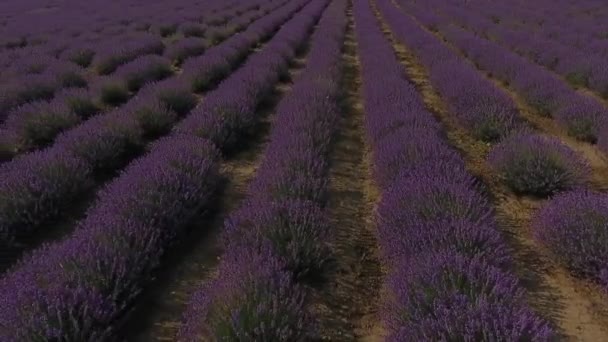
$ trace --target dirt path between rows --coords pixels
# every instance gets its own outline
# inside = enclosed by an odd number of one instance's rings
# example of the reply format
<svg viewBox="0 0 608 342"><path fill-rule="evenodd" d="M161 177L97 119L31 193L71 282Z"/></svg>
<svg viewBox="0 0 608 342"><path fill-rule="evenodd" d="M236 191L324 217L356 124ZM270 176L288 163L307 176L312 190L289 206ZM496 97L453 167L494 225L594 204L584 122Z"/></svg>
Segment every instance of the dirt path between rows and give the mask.
<svg viewBox="0 0 608 342"><path fill-rule="evenodd" d="M240 204L247 194L247 189L263 159L263 153L269 137L277 103L291 91L293 81L305 66L307 49L305 47L291 63L288 73L288 77L275 85L273 92L257 111L257 121L250 134L242 139L243 143L227 156L221 165L221 174L224 182L219 200L213 213L194 224L189 235L184 237L183 242L174 247L163 262L165 266L159 271L155 281L145 293L130 322L124 333L127 341L174 341L190 296L203 282L216 276L216 268L222 253L218 241L225 220Z"/></svg>
<svg viewBox="0 0 608 342"><path fill-rule="evenodd" d="M590 97L601 103L606 107L608 107L608 98L603 97L600 93L592 89L588 85L574 84L568 80L565 76L550 68L545 65L536 62L526 54L513 50L500 40L492 39L492 36L482 35L478 35L472 30L465 26L452 22L460 28L480 38L488 41L525 59L532 64L544 70L563 82L568 86L580 94ZM507 28L513 32L517 32L514 29ZM440 15L445 17L442 11ZM570 48L575 49L575 47L570 46ZM556 43L556 40L551 42Z"/></svg>
<svg viewBox="0 0 608 342"><path fill-rule="evenodd" d="M322 289L314 292L314 312L320 326L322 340L335 341L382 341L384 333L377 315L379 308L382 273L379 261L377 241L374 234L373 215L374 207L379 195L370 175L370 153L365 143L364 120L363 106L359 92L361 82L360 78L351 1L347 9L348 23L343 57L345 94L342 109L343 114L330 159L328 212L335 235L335 239L331 246L335 259L329 272L327 282Z"/></svg>
<svg viewBox="0 0 608 342"><path fill-rule="evenodd" d="M450 143L462 153L469 171L481 180L487 189L495 206L498 223L513 250L515 262L515 270L527 292L530 305L554 324L565 339L576 341L603 341L608 335L608 313L605 307L605 299L600 296L595 286L571 277L566 269L551 259L551 253L533 240L530 229L530 217L544 201L516 196L496 180L485 161L489 149L488 145L472 138L457 122L430 83L426 70L417 60L414 54L396 41L384 22L383 29L392 43L400 60L405 66L409 77L421 93L427 106L443 125ZM551 133L552 126L546 126L547 132Z"/></svg>
<svg viewBox="0 0 608 342"><path fill-rule="evenodd" d="M482 76L496 87L510 96L516 105L520 118L524 120L527 125L542 135L557 138L573 150L579 153L589 164L592 170L590 185L593 189L600 191L604 191L608 190L608 157L596 145L575 139L568 134L565 128L559 125L557 121L550 117L543 116L525 102L522 96L506 84L495 78L487 71L479 68L462 53L462 51L448 41L438 33L432 33L439 39L463 60L468 62L473 67L477 69Z"/></svg>

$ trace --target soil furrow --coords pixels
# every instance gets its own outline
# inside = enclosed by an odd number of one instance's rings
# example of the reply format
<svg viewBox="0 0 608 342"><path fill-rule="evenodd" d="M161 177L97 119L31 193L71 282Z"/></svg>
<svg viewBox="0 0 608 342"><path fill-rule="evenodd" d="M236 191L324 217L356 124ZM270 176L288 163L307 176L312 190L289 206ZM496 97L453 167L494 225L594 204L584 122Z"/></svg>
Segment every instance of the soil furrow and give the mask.
<svg viewBox="0 0 608 342"><path fill-rule="evenodd" d="M471 137L457 122L447 109L445 104L429 82L429 78L425 69L412 52L393 38L387 25L383 21L383 29L392 43L398 56L405 67L410 80L414 83L421 93L427 106L443 125L449 142L463 154L468 170L484 184L495 206L498 223L513 250L515 262L515 271L527 291L529 303L538 311L555 324L565 339L579 341L601 341L608 333L608 313L603 305L605 301L594 286L570 276L567 270L553 260L550 252L533 240L529 226L531 215L543 203L539 200L516 196L495 178L485 161L489 149L488 145Z"/></svg>
<svg viewBox="0 0 608 342"><path fill-rule="evenodd" d="M256 111L257 119L255 126L242 139L243 143L236 147L234 151L230 151L221 165L223 184L216 207L207 215L193 225L188 236L184 237L183 242L173 247L165 259L164 266L158 273L154 282L146 292L139 305L132 314L133 318L124 333L127 341L173 341L180 326L182 315L194 290L198 288L202 282L215 276L216 267L222 254L218 239L225 220L231 212L237 208L246 196L249 183L253 180L257 169L263 158L263 152L268 141L276 106L281 99L290 92L294 80L305 66L308 49L304 48L298 54L288 70L288 77L276 84L272 92Z"/></svg>
<svg viewBox="0 0 608 342"><path fill-rule="evenodd" d="M330 158L328 212L335 236L331 246L335 257L328 275L327 283L315 293L314 304L315 315L320 325L322 339L333 341L383 341L383 331L377 316L382 282L382 273L379 261L377 241L374 234L373 215L374 206L379 196L378 191L371 178L370 152L365 143L363 106L359 91L361 82L360 78L351 1L347 9L348 23L343 55L344 76L342 81L345 91L342 106L342 116L337 135Z"/></svg>

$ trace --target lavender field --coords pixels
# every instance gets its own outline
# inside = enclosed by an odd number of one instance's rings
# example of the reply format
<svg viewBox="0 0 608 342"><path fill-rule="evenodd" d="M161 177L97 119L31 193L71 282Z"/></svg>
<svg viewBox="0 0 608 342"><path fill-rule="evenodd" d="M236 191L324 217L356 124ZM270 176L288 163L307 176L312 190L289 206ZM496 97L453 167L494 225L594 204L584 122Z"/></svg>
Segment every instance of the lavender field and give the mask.
<svg viewBox="0 0 608 342"><path fill-rule="evenodd" d="M413 341L608 341L608 6L604 0L124 0L7 0L0 2L0 342L171 341Z"/></svg>

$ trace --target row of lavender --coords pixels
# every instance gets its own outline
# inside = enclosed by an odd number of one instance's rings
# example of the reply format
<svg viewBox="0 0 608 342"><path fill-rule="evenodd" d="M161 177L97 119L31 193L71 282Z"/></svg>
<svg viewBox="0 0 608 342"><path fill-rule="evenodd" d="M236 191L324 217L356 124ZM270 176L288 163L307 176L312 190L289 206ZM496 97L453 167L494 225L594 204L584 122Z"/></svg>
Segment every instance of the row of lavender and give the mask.
<svg viewBox="0 0 608 342"><path fill-rule="evenodd" d="M81 2L74 0L50 2L46 1L24 1L10 0L1 3L0 27L2 34L1 47L5 49L13 49L55 43L53 38L78 40L86 36L93 36L93 33L103 33L107 34L120 33L130 30L142 29L145 24L154 24L157 32L168 22L175 22L199 19L206 19L200 15L206 12L214 13L220 8L232 5L238 1L229 1L225 3L211 2L206 1L178 0L168 4L162 1L150 1L132 0L121 3ZM30 25L33 21L37 25Z"/></svg>
<svg viewBox="0 0 608 342"><path fill-rule="evenodd" d="M436 26L441 33L480 68L492 74L492 76L506 83L521 95L527 103L542 115L554 117L574 138L594 143L598 142L601 148L608 152L608 143L603 132L608 129L605 122L608 115L608 109L604 108L601 103L592 97L578 93L557 77L550 72L532 63L526 59L506 49L457 27L448 24L450 19L437 17L435 21L447 23ZM422 11L426 12L425 17L431 16L428 9L421 8L417 9L413 6L407 8L416 16Z"/></svg>
<svg viewBox="0 0 608 342"><path fill-rule="evenodd" d="M304 4L304 0L291 3L256 21L244 32L207 51L203 56L194 58L184 72L176 77L148 85L134 98L124 106L93 118L79 126L60 135L53 146L43 150L26 154L0 166L0 195L2 199L0 210L0 242L4 245L13 243L16 238L27 236L45 226L48 221L63 214L74 201L92 185L96 176L115 172L143 150L145 142L167 133L176 123L196 105L197 99L192 92L192 79L204 78L209 82L216 83L234 70L250 52L251 47L272 35L276 29Z"/></svg>
<svg viewBox="0 0 608 342"><path fill-rule="evenodd" d="M391 5L390 1L380 0L378 6L392 27L397 39L405 43L427 70L431 84L440 94L444 102L448 105L448 109L457 119L475 138L488 142L496 142L507 136L522 125L516 105L508 95L482 76L474 67L463 60L447 47L439 42L430 34L422 31L413 20L409 19ZM408 34L414 31L416 34Z"/></svg>
<svg viewBox="0 0 608 342"><path fill-rule="evenodd" d="M0 126L0 161L8 159L24 151L45 146L52 142L58 134L77 125L91 116L98 113L103 107L111 107L120 105L136 94L141 87L148 83L161 80L170 76L175 72L172 66L173 60L152 54L153 55L143 55L132 61L119 67L114 76L94 78L88 89L70 89L61 91L50 101L43 100L27 103L8 112L5 123ZM261 6L248 3L241 7L244 11L252 7L256 9L230 19L233 34L241 31L253 21L264 15L277 6L268 1ZM181 61L202 54L208 46L196 44L186 45L169 52ZM19 86L28 91L36 91L36 85L30 88L26 84ZM88 86L85 80L81 80L85 83L74 84L80 87ZM24 94L17 91L16 96Z"/></svg>
<svg viewBox="0 0 608 342"><path fill-rule="evenodd" d="M487 161L508 186L518 193L546 196L557 194L556 198L549 201L542 210L536 213L532 226L537 240L551 249L557 259L561 261L575 274L599 283L608 289L608 232L603 228L608 222L608 213L601 204L606 202L606 195L592 192L586 189L590 174L590 168L586 161L556 139L521 132L510 137L491 151ZM599 130L600 146L606 151L604 136L601 132L605 130L608 112L592 99L582 97L565 86L545 71L527 63L518 56L509 54L488 42L455 28L447 34L458 46L466 50L471 58L480 64L488 67L496 76L516 74L521 83L510 83L517 87L523 84L533 85L538 92L532 95L529 88L524 88L529 96L538 96L537 101L551 99L562 104L563 108L556 115L559 121L569 117L569 124L589 134L589 130ZM496 63L497 56L503 56L501 63ZM567 93L558 96L563 90Z"/></svg>
<svg viewBox="0 0 608 342"><path fill-rule="evenodd" d="M330 235L328 222L323 210L327 188L327 164L330 145L339 117L339 89L341 49L346 27L345 1L334 1L325 12L311 41L306 67L296 80L289 95L278 104L269 144L265 150L264 159L250 187L245 203L227 219L222 237L222 243L225 254L219 267L218 278L202 285L195 293L184 316L184 324L179 333L178 341L218 340L293 341L306 340L315 337L315 329L306 305L306 292L298 283L320 272L329 256L327 244Z"/></svg>
<svg viewBox="0 0 608 342"><path fill-rule="evenodd" d="M29 341L39 339L75 340L82 341L112 339L121 319L131 306L150 276L150 272L158 266L165 251L178 239L182 238L188 223L210 205L218 180L217 166L223 145L216 146L206 139L181 132L161 140L152 146L150 152L131 164L121 175L104 189L73 235L60 242L40 249L24 260L0 281L0 341ZM266 46L208 95L209 99L224 97L226 87L234 94L254 105L261 102L266 90L279 80L280 71L285 69L298 48L303 44L327 3L323 0L309 2L296 16L283 26ZM217 108L209 108L211 100L198 107L190 116L204 116ZM249 120L245 118L240 126L232 126L237 132L242 131ZM291 6L302 7L303 3L295 4ZM272 31L271 25L266 34Z"/></svg>
<svg viewBox="0 0 608 342"><path fill-rule="evenodd" d="M55 54L33 51L21 57L12 53L6 58L10 61L16 61L14 65L6 68L2 78L4 82L0 85L0 122L11 116L17 121L3 128L0 146L4 153L13 154L15 148L26 148L31 144L37 146L52 138L54 132L79 121L78 113L73 113L72 95L66 100L59 89L89 86L90 92L78 96L86 96L90 102L99 102L98 105L117 105L128 99L144 82L164 78L173 72L172 63L179 64L187 57L199 55L210 45L215 45L227 37L237 32L254 20L268 13L271 9L267 2L253 1L241 1L226 5L224 13L214 12L221 20L209 20L209 26L204 30L197 31L197 37L187 37L169 45L159 38L146 35L140 36L124 33L107 38L107 44L99 42L95 43L96 51L84 47L79 48L75 41L70 46L78 52L66 60ZM48 132L30 129L28 125L35 125L38 117L52 126L60 126ZM105 74L116 72L113 76L97 77L87 73L81 66L87 66L90 62L98 73ZM34 107L14 108L36 100L41 101ZM60 98L52 104L45 103L59 91ZM43 135L36 141L30 141L30 135ZM158 57L164 51L166 58ZM41 111L41 115L31 114ZM25 113L26 119L20 118Z"/></svg>
<svg viewBox="0 0 608 342"><path fill-rule="evenodd" d="M596 32L602 30L603 23L580 19L575 17L562 20L571 9L583 7L584 4L548 6L546 12L539 15L535 8L530 9L512 4L485 4L475 7L475 11L469 11L465 6L454 4L442 4L442 12L456 19L460 24L472 29L478 34L484 35L500 42L516 52L532 59L536 63L543 65L559 73L568 79L574 86L587 86L605 97L608 97L608 69L604 61L608 54L608 43L604 37L596 37ZM510 8L509 14L496 17L488 13L495 13L498 8ZM532 25L526 22L535 23L541 16L550 19L553 23L543 23L543 25ZM569 27L565 33L561 30L554 32L556 18L560 18L559 27ZM508 18L516 15L522 22L517 25L512 25Z"/></svg>
<svg viewBox="0 0 608 342"><path fill-rule="evenodd" d="M494 142L499 139L503 142L493 149L489 161L506 184L514 191L518 193L542 196L547 196L562 190L572 189L584 183L587 179L589 168L575 153L555 139L537 136L528 132L525 123L520 119L518 111L512 99L507 94L485 78L469 63L428 32L419 27L415 21L393 6L389 0L379 0L378 5L384 17L391 26L397 39L411 50L419 62L423 63L432 85L439 93L451 113L456 114L457 121L477 139ZM492 141L487 137L495 137Z"/></svg>
<svg viewBox="0 0 608 342"><path fill-rule="evenodd" d="M66 1L48 11L40 10L50 4L38 4L39 8L32 8L30 12L13 14L0 28L2 34L0 58L0 65L6 68L11 66L14 60L35 56L55 57L81 65L86 66L95 58L99 61L127 58L145 45L146 40L154 45L159 45L159 38L177 34L175 38L198 36L211 26L229 27L224 25L229 17L241 14L243 1L235 0L227 2L213 1L198 2L190 0L180 0L169 3L131 0L120 4L108 4L96 2L83 2ZM96 58L97 53L108 58ZM29 25L34 21L38 25ZM116 53L112 59L112 51Z"/></svg>
<svg viewBox="0 0 608 342"><path fill-rule="evenodd" d="M426 109L422 99L411 82L405 78L403 68L396 59L393 49L384 37L366 0L355 1L356 32L359 44L363 83L363 94L368 138L372 147L375 177L380 180L382 194L377 213L378 237L385 262L388 266L387 292L388 302L384 311L390 341L417 340L549 340L555 335L545 322L536 316L526 304L524 293L517 280L509 269L511 259L508 249L497 228L491 208L475 180L466 170L462 158L443 139L440 125ZM418 36L416 31L407 34Z"/></svg>

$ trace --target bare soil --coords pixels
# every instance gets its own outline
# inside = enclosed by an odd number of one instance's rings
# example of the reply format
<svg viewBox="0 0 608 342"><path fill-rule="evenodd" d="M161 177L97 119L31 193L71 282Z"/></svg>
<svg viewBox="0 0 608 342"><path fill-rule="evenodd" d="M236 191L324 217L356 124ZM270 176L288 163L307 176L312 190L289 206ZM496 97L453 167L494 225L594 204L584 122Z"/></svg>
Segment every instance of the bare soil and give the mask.
<svg viewBox="0 0 608 342"><path fill-rule="evenodd" d="M573 278L568 271L553 259L550 252L532 238L530 227L530 219L533 214L542 204L543 200L533 198L517 196L499 182L485 161L490 145L474 139L462 128L448 111L445 104L429 82L426 70L417 60L414 54L392 37L387 25L383 23L385 32L392 42L398 56L406 68L408 76L420 91L427 106L444 126L448 140L455 147L460 150L471 173L481 180L490 195L495 207L499 224L512 249L515 260L515 270L527 292L529 302L536 310L553 323L561 334L563 339L575 341L603 341L608 335L608 311L605 306L606 299L593 284ZM593 167L593 183L598 187L605 185L605 158L601 155L596 155L593 147L587 144L564 139L566 143L584 155ZM563 133L552 120L538 117L516 99L523 110L522 116L530 121L534 127L546 134L564 138Z"/></svg>
<svg viewBox="0 0 608 342"><path fill-rule="evenodd" d="M345 90L342 109L343 115L330 160L331 166L329 174L330 181L328 209L335 236L331 246L335 258L329 271L327 283L315 292L313 309L320 326L322 340L335 341L383 341L384 331L377 316L381 294L382 278L378 247L374 233L373 212L379 193L370 176L370 152L365 143L365 134L363 124L363 106L359 92L361 83L356 44L353 31L352 4L348 5L349 24L343 53L344 78L342 82Z"/></svg>
<svg viewBox="0 0 608 342"><path fill-rule="evenodd" d="M273 92L261 105L257 112L257 121L255 127L241 140L245 143L238 146L227 155L221 166L221 173L224 184L213 213L202 218L194 224L188 235L183 238L183 242L174 247L168 254L164 262L165 266L158 271L155 280L145 292L140 301L140 305L135 309L122 335L129 341L173 341L180 327L180 322L191 295L203 282L216 276L216 267L221 257L222 251L219 245L219 237L225 220L231 212L237 208L247 194L247 188L263 158L263 152L268 140L277 103L291 90L293 80L305 65L305 55L307 51L303 51L289 69L288 77L275 85Z"/></svg>

